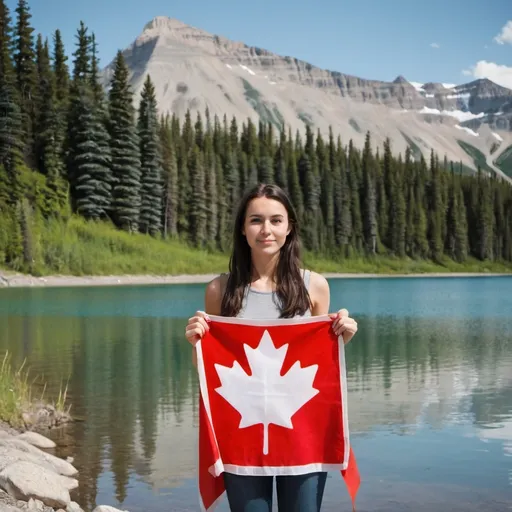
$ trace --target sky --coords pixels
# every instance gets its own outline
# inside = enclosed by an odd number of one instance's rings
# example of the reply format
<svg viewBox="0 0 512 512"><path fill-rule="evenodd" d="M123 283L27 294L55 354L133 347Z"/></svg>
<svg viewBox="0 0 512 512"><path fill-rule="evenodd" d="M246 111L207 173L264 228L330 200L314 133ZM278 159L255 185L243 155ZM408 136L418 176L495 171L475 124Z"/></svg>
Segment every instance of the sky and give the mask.
<svg viewBox="0 0 512 512"><path fill-rule="evenodd" d="M28 0L32 15L32 24L36 32L50 38L57 28L61 29L68 56L74 51L75 34L81 20L95 33L102 67L108 65L117 51L130 45L143 30L145 24L156 16L169 16L206 31L285 55L296 57L319 67L370 79L390 81L401 75L410 81L461 84L477 78L487 78L512 89L512 0L430 0L426 2L419 0L263 0L248 2L233 0L189 0L181 1L157 0ZM14 20L17 0L5 0Z"/></svg>

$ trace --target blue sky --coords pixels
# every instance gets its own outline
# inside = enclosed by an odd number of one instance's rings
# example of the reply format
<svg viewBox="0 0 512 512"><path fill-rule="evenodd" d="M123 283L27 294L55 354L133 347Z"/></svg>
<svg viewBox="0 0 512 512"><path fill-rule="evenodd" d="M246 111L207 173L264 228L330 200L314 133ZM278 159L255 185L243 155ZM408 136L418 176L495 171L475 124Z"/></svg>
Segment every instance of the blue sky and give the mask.
<svg viewBox="0 0 512 512"><path fill-rule="evenodd" d="M485 76L512 88L512 0L491 0L487 3L480 0L392 0L387 2L383 0L259 0L255 2L191 0L176 2L166 0L29 0L34 29L47 37L60 27L69 56L74 49L74 35L81 19L96 34L102 67L109 63L118 49L124 49L141 33L145 24L157 15L170 16L202 29L272 51L306 60L317 66L370 79L391 80L400 74L412 81L422 82L431 81L450 83L461 83ZM6 0L14 19L17 0Z"/></svg>

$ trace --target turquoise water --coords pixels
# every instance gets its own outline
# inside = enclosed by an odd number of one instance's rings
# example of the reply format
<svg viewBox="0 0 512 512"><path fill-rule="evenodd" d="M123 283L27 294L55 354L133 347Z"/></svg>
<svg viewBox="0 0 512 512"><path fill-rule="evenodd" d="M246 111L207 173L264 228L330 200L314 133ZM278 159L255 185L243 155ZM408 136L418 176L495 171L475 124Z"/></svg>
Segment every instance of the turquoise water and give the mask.
<svg viewBox="0 0 512 512"><path fill-rule="evenodd" d="M358 512L454 510L458 512L512 510L512 278L500 277L467 278L395 278L330 280L332 310L346 307L359 323L359 332L347 348L350 423L353 444L363 480L358 499ZM183 332L188 316L201 307L205 285L168 285L160 286L0 289L0 355L8 349L18 364L27 359L33 374L43 374L48 384L47 393L55 394L62 383L69 382L69 399L78 421L72 426L54 433L60 456L73 456L80 473L80 488L74 499L90 510L97 504L108 504L134 512L149 511L198 510L195 474L197 429L197 380ZM340 476L332 473L327 482L323 511L350 510L350 502ZM228 510L225 502L219 510Z"/></svg>

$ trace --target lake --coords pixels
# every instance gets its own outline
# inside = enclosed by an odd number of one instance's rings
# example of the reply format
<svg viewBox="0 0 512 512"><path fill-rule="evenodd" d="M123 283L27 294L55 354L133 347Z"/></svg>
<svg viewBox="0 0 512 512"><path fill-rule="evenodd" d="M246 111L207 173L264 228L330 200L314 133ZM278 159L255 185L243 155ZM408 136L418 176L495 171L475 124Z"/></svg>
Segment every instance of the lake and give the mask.
<svg viewBox="0 0 512 512"><path fill-rule="evenodd" d="M351 439L362 477L357 512L512 511L512 277L331 279L331 311L345 307L359 322L359 331L346 350ZM188 316L202 308L204 285L189 285L0 289L0 356L8 349L18 365L26 358L33 375L43 375L48 384L45 394L56 394L62 383L68 383L72 413L80 420L65 429L53 432L60 456L72 456L79 471L80 488L73 499L90 511L97 504L106 504L134 512L163 512L199 509L196 483L198 382L191 360L191 349L183 335ZM350 501L339 473L328 477L323 511L351 511ZM218 510L228 511L226 499Z"/></svg>

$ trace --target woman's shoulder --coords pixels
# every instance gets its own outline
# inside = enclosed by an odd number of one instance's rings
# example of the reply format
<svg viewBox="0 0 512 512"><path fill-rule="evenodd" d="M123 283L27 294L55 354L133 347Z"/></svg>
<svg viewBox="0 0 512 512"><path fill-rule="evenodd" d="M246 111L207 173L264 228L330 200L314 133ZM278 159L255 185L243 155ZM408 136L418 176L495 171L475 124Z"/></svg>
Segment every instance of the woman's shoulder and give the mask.
<svg viewBox="0 0 512 512"><path fill-rule="evenodd" d="M318 315L325 314L329 311L330 297L330 289L326 278L322 275L314 271L310 271L309 282L309 294L312 304L312 315Z"/></svg>
<svg viewBox="0 0 512 512"><path fill-rule="evenodd" d="M329 289L329 285L326 278L322 275L313 271L309 270L304 272L309 272L309 277L308 279L309 283L308 290L309 288L309 293L313 301L320 300L324 297L329 296L330 291Z"/></svg>
<svg viewBox="0 0 512 512"><path fill-rule="evenodd" d="M228 278L229 273L222 273L207 283L206 292L215 294L224 292Z"/></svg>
<svg viewBox="0 0 512 512"><path fill-rule="evenodd" d="M217 276L208 283L206 287L205 294L205 302L206 312L212 314L220 314L221 305L223 296L225 291L228 277L228 273L224 273Z"/></svg>
<svg viewBox="0 0 512 512"><path fill-rule="evenodd" d="M306 269L301 269L301 274L303 277L308 279L310 288L312 287L318 289L328 290L329 286L326 278L322 275L314 271Z"/></svg>

